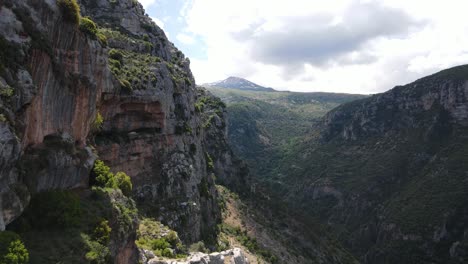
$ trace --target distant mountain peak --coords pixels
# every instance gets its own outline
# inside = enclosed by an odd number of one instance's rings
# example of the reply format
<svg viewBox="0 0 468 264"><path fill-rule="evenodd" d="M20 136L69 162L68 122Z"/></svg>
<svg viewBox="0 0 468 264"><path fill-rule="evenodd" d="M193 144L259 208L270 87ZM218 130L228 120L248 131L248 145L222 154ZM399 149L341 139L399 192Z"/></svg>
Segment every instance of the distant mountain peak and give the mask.
<svg viewBox="0 0 468 264"><path fill-rule="evenodd" d="M243 90L260 91L275 91L274 89L261 86L245 79L238 77L231 76L226 79L219 81L211 83L204 84L204 86L226 88Z"/></svg>

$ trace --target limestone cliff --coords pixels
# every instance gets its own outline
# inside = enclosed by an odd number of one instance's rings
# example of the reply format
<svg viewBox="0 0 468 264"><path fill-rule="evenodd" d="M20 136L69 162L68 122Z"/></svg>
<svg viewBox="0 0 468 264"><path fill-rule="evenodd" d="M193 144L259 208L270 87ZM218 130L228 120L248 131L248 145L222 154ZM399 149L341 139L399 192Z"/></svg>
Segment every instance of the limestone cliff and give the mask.
<svg viewBox="0 0 468 264"><path fill-rule="evenodd" d="M113 89L113 78L107 67L107 53L98 42L92 40L70 23L63 23L55 1L2 1L0 8L2 35L0 39L2 46L0 87L2 91L0 107L3 119L1 123L2 131L2 159L0 180L2 184L0 188L3 221L6 225L19 215L27 204L31 193L53 189L84 187L88 184L87 179L95 157L86 142L102 91Z"/></svg>
<svg viewBox="0 0 468 264"><path fill-rule="evenodd" d="M143 214L156 218L179 232L181 238L186 244L202 239L213 240L220 215L212 171L224 179L237 177L235 170L227 168L235 163L229 148L225 147L213 153L215 144L226 144L224 131L214 132L225 127L205 126L207 114L194 108L199 97L187 58L169 42L164 33L145 13L141 5L135 0L80 0L81 16L94 20L98 26L97 32L91 33L67 19L54 0L0 0L0 219L0 231L19 216L28 204L31 196L44 191L89 188L90 172L97 157L110 166L113 172L125 171L133 181L133 196ZM129 246L124 243L117 252L121 263L126 263L124 251ZM223 162L210 163L209 153L224 158ZM217 132L215 139L209 137Z"/></svg>
<svg viewBox="0 0 468 264"><path fill-rule="evenodd" d="M226 109L226 105L218 98L213 95L203 87L199 87L197 91L197 103L195 104L196 110L201 113L204 131L203 142L206 148L206 157L209 164L209 171L216 178L218 183L226 186L240 194L245 194L252 191L245 186L249 186L251 180L249 170L246 164L233 153L227 139L228 129L228 119Z"/></svg>

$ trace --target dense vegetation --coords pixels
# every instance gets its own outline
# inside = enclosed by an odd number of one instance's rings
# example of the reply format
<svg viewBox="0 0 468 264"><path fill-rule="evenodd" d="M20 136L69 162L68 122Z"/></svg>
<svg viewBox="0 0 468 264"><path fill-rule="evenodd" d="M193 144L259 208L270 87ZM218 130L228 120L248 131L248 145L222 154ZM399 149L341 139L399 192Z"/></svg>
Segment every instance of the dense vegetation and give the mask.
<svg viewBox="0 0 468 264"><path fill-rule="evenodd" d="M211 92L222 99L227 105L229 120L229 139L234 150L238 155L249 163L255 177L268 181L276 181L271 173L271 168L275 167L282 158L292 151L306 137L312 133L312 129L322 116L335 107L342 103L365 97L361 95L338 94L328 93L306 93L247 91L243 90L209 87Z"/></svg>

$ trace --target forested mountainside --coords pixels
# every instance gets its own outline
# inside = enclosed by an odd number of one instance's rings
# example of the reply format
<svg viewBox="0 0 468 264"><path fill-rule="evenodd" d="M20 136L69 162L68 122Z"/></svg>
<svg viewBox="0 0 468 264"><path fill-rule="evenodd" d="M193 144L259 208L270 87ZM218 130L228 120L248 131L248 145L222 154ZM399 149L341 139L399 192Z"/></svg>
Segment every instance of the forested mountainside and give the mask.
<svg viewBox="0 0 468 264"><path fill-rule="evenodd" d="M257 196L267 196L269 200L280 200L285 202L280 211L290 210L299 213L306 223L316 221L325 225L330 232L363 263L464 263L468 258L468 177L468 66L464 65L442 71L404 86L398 86L390 91L340 105L328 113L310 129L306 136L300 139L298 144L265 167L258 182ZM244 123L235 124L237 112L232 111L231 126L240 126ZM252 134L236 141L248 140L261 134L253 130ZM252 124L261 122L259 118L253 118ZM229 131L236 136L236 130Z"/></svg>
<svg viewBox="0 0 468 264"><path fill-rule="evenodd" d="M220 98L226 103L229 119L228 136L235 153L249 164L253 177L268 180L271 168L275 167L277 163L309 134L316 123L329 111L341 104L366 97L365 95L360 95L316 92L312 93L306 93L271 91L248 91L241 89L234 89L223 87L208 87L207 89Z"/></svg>

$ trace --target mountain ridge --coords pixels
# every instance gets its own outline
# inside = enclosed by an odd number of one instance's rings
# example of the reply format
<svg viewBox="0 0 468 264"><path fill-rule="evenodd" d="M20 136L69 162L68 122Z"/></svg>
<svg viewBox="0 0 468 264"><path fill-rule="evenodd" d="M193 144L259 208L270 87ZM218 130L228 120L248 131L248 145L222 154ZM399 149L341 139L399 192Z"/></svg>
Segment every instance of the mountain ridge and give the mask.
<svg viewBox="0 0 468 264"><path fill-rule="evenodd" d="M266 87L264 87L240 77L235 77L231 76L226 79L223 80L210 83L203 84L200 86L214 87L227 88L243 90L258 91L267 91L272 92L277 91L272 88Z"/></svg>

